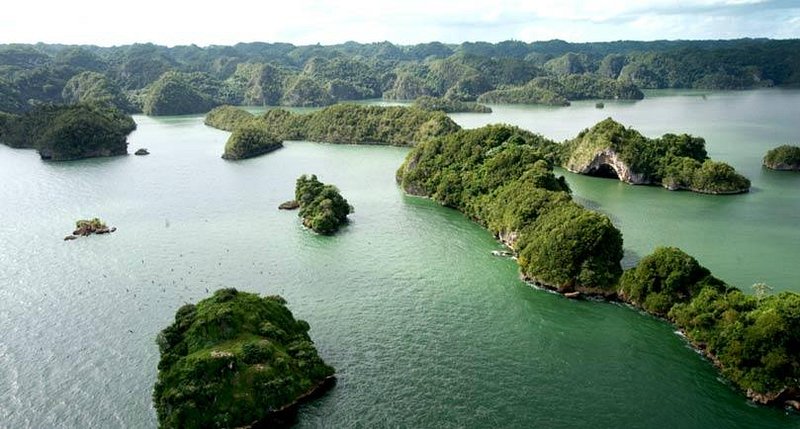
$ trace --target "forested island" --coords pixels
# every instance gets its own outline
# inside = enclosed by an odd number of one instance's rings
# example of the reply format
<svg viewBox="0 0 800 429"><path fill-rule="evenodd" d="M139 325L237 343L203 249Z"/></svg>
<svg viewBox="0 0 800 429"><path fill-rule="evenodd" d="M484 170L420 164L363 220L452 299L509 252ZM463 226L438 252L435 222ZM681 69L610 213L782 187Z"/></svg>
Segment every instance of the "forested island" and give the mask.
<svg viewBox="0 0 800 429"><path fill-rule="evenodd" d="M709 159L705 147L705 139L685 134L667 134L655 139L647 138L634 129L625 127L611 118L607 118L562 144L549 141L547 158L556 165L562 165L569 170L581 174L613 178L635 185L660 185L670 190L686 190L709 194L735 194L749 191L750 181L726 163ZM261 136L275 135L278 140L308 140L333 143L364 144L390 144L402 146L413 146L429 139L456 133L461 128L440 111L427 111L414 107L384 107L341 104L306 114L296 114L280 109L272 109L258 118L240 108L224 106L212 110L206 117L205 124L224 130L234 130L245 127L251 130L261 129Z"/></svg>
<svg viewBox="0 0 800 429"><path fill-rule="evenodd" d="M249 158L268 153L283 147L282 141L277 138L265 129L254 124L245 124L235 128L226 143L222 159L235 160Z"/></svg>
<svg viewBox="0 0 800 429"><path fill-rule="evenodd" d="M536 103L566 105L569 101L590 98L639 99L643 88L741 89L800 84L800 40L741 39L737 40L571 43L558 40L528 43L517 41L446 44L435 42L404 46L387 42L363 44L352 42L327 46L315 45L297 46L285 43L242 43L231 46L163 46L143 44L109 47L36 44L10 44L0 46L0 112L22 113L41 103L68 104L79 102L103 102L126 112L143 112L152 116L203 113L218 105L301 106L325 106L342 101L378 98L412 100L422 96L440 97L453 101L478 101L498 103Z"/></svg>
<svg viewBox="0 0 800 429"><path fill-rule="evenodd" d="M484 93L478 97L478 102L504 104L524 104L569 105L571 100L598 99L621 99L638 100L643 99L644 95L639 88L628 80L618 80L586 74L571 74L552 77L538 77L521 86L515 86L498 89Z"/></svg>
<svg viewBox="0 0 800 429"><path fill-rule="evenodd" d="M339 104L306 114L292 113L283 109L272 109L260 116L254 117L242 109L228 106L214 110L206 117L205 124L224 130L232 130L245 123L251 123L266 130L280 140L304 140L343 144L383 144L399 146L412 146L429 138L449 134L461 128L443 112L396 106L368 106L352 104Z"/></svg>
<svg viewBox="0 0 800 429"><path fill-rule="evenodd" d="M460 113L464 112L477 113L491 113L492 111L490 107L477 103L471 102L467 102L439 97L421 96L414 100L413 106L424 110L441 111L448 113Z"/></svg>
<svg viewBox="0 0 800 429"><path fill-rule="evenodd" d="M774 170L779 170L800 171L800 146L782 145L768 151L763 159L763 165L767 168Z"/></svg>
<svg viewBox="0 0 800 429"><path fill-rule="evenodd" d="M707 155L704 139L685 134L666 134L659 138L653 139L648 138L632 128L628 128L609 118L583 131L575 138L565 143L564 166L569 170L577 173L605 177L612 177L631 184L648 184L661 185L670 190L684 189L699 193L718 194L731 194L747 192L750 187L750 181L727 164L710 160Z"/></svg>
<svg viewBox="0 0 800 429"><path fill-rule="evenodd" d="M640 261L637 266L623 272L620 263L623 253L621 233L605 215L584 208L572 201L569 189L563 177L556 178L551 169L559 154L556 144L538 135L511 126L492 125L473 130L465 130L424 142L413 149L397 172L397 180L408 194L429 197L448 207L455 208L487 228L515 252L522 278L569 295L578 292L628 302L654 315L666 318L680 328L694 345L703 351L727 378L757 403L785 405L800 409L800 296L789 291L770 297L762 287L756 296L749 296L714 277L692 257L675 248L660 248Z"/></svg>
<svg viewBox="0 0 800 429"><path fill-rule="evenodd" d="M36 149L43 160L62 161L86 158L115 156L127 154L127 136L136 128L136 124L130 116L112 107L102 104L76 104L74 105L40 105L20 115L0 114L0 142L14 148L29 148Z"/></svg>
<svg viewBox="0 0 800 429"><path fill-rule="evenodd" d="M302 219L303 225L320 234L327 235L332 235L343 225L347 223L347 215L353 212L353 208L341 194L335 186L320 182L315 175L303 175L296 180L295 200L300 210L298 214ZM288 204L282 208L293 208L295 204Z"/></svg>
<svg viewBox="0 0 800 429"><path fill-rule="evenodd" d="M175 321L158 335L157 340L161 356L158 366L158 379L152 393L160 428L267 427L291 422L299 403L332 386L334 370L321 359L308 334L309 323L294 318L284 299L278 296L263 297L229 288L218 290L209 298L180 307L175 314Z"/></svg>

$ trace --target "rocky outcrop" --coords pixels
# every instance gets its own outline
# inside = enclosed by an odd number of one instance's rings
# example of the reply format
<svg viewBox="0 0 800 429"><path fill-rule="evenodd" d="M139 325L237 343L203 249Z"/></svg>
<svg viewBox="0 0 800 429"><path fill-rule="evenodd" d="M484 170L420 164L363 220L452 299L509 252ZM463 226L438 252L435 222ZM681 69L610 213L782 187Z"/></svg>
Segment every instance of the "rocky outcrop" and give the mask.
<svg viewBox="0 0 800 429"><path fill-rule="evenodd" d="M134 154L135 155L139 156L148 155L150 154L148 150L145 148L141 148L137 150L136 150Z"/></svg>
<svg viewBox="0 0 800 429"><path fill-rule="evenodd" d="M280 204L278 207L281 210L294 210L299 208L300 206L299 202L296 200L290 200Z"/></svg>
<svg viewBox="0 0 800 429"><path fill-rule="evenodd" d="M774 170L783 171L800 171L800 163L793 164L783 163L768 163L764 162L764 167Z"/></svg>
<svg viewBox="0 0 800 429"><path fill-rule="evenodd" d="M580 174L605 177L615 177L624 182L635 185L652 184L652 182L646 179L644 174L635 172L625 163L614 149L606 148L593 156L582 162L574 157L569 160L565 166L569 171Z"/></svg>
<svg viewBox="0 0 800 429"><path fill-rule="evenodd" d="M76 223L76 229L69 235L64 238L65 241L73 240L81 236L85 237L94 234L102 235L111 233L116 231L116 227L108 227L102 221L97 218L89 220L78 220Z"/></svg>

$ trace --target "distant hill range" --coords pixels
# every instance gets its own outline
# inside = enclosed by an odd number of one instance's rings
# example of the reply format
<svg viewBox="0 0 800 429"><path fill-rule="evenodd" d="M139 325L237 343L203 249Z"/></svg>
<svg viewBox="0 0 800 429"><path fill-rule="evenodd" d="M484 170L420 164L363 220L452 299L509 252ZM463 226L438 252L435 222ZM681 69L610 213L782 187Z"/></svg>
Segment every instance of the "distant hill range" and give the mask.
<svg viewBox="0 0 800 429"><path fill-rule="evenodd" d="M736 40L570 43L558 40L531 43L508 41L498 43L472 42L455 45L436 42L406 46L386 42L365 44L352 42L327 46L317 45L297 46L285 43L242 43L232 46L163 46L144 44L110 47L41 44L31 45L16 44L0 45L0 112L22 113L38 104L107 103L124 111L160 115L200 113L222 104L245 105L325 106L341 101L379 98L409 100L424 96L442 97L457 101L475 101L483 94L492 93L482 99L496 103L527 103L564 104L580 98L642 98L639 89L664 88L735 89L800 85L800 40L740 39Z"/></svg>

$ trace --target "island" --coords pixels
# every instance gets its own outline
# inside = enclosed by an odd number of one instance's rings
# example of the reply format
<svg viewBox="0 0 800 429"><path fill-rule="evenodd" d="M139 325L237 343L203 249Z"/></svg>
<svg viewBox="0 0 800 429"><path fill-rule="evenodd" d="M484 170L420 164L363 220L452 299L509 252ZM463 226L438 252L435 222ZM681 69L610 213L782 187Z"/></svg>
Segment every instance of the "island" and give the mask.
<svg viewBox="0 0 800 429"><path fill-rule="evenodd" d="M579 133L577 137L565 143L563 166L573 172L587 175L614 178L633 185L660 185L670 190L689 190L694 192L710 194L733 194L749 192L750 181L727 164L711 160L707 156L704 139L685 134L666 134L656 139L647 138L634 129L626 127L610 118L608 118Z"/></svg>
<svg viewBox="0 0 800 429"><path fill-rule="evenodd" d="M800 146L786 145L782 145L768 151L762 161L764 167L774 170L789 171L800 171Z"/></svg>
<svg viewBox="0 0 800 429"><path fill-rule="evenodd" d="M3 143L15 148L35 148L43 160L64 161L86 158L115 156L127 154L127 136L137 127L131 116L105 104L77 104L75 105L41 105L20 116L11 116L0 122L0 134Z"/></svg>
<svg viewBox="0 0 800 429"><path fill-rule="evenodd" d="M412 146L429 138L449 134L461 128L443 112L396 106L370 106L351 104L339 104L306 114L292 113L283 109L273 109L253 119L253 123L271 133L279 140L304 140L342 144L383 144L399 146ZM207 118L206 124L220 129L229 130L234 129L242 123L243 114L234 112L236 108L227 108L223 110L216 110L211 118Z"/></svg>
<svg viewBox="0 0 800 429"><path fill-rule="evenodd" d="M226 143L222 158L228 160L236 160L250 158L271 152L283 147L282 142L271 134L264 128L253 124L248 124L236 127Z"/></svg>
<svg viewBox="0 0 800 429"><path fill-rule="evenodd" d="M112 233L116 231L116 227L109 227L102 221L98 218L91 219L83 219L76 221L76 228L71 235L67 235L64 239L64 241L70 241L82 236L88 236L93 234L97 234L99 235Z"/></svg>
<svg viewBox="0 0 800 429"><path fill-rule="evenodd" d="M624 300L654 315L665 318L676 325L697 350L701 351L737 387L756 403L791 407L800 410L800 319L800 293L782 292L776 295L769 295L755 285L756 295L748 295L714 277L692 257L677 248L657 248L652 254L642 259L637 266L626 271L620 281L619 297Z"/></svg>
<svg viewBox="0 0 800 429"><path fill-rule="evenodd" d="M440 97L422 96L414 100L413 106L424 110L441 111L448 113L461 113L465 112L470 113L491 113L492 109L489 107L478 103L468 102Z"/></svg>
<svg viewBox="0 0 800 429"><path fill-rule="evenodd" d="M509 125L490 125L477 129L465 130L423 142L411 151L397 173L397 179L405 191L414 195L429 197L443 205L457 209L488 228L516 252L523 277L546 287L563 292L577 291L605 296L613 294L617 279L621 273L622 236L606 215L583 208L572 200L565 178L554 176L552 168L561 150L560 145L536 134Z"/></svg>
<svg viewBox="0 0 800 429"><path fill-rule="evenodd" d="M536 77L524 85L502 88L482 94L477 101L484 102L511 104L540 104L560 106L569 105L571 100L602 99L618 99L639 100L645 97L638 87L628 80L617 80L599 76L586 74L570 74L553 77Z"/></svg>
<svg viewBox="0 0 800 429"><path fill-rule="evenodd" d="M160 352L157 380L154 387L153 400L160 428L258 427L285 424L293 420L298 404L324 392L334 384L334 370L322 360L308 334L309 323L294 318L284 299L278 296L261 296L228 288L217 290L212 296L194 304L187 304L177 309L174 322L158 334L157 341Z"/></svg>
<svg viewBox="0 0 800 429"><path fill-rule="evenodd" d="M255 116L241 108L229 105L217 106L205 115L204 124L225 131L232 131L237 127L252 122Z"/></svg>
<svg viewBox="0 0 800 429"><path fill-rule="evenodd" d="M317 179L316 175L302 175L296 180L295 199L300 209L298 214L302 219L303 225L322 235L330 235L336 232L343 224L347 223L347 215L353 212L353 207L341 195L335 186L322 183Z"/></svg>
<svg viewBox="0 0 800 429"><path fill-rule="evenodd" d="M506 125L490 125L425 141L411 150L397 172L397 181L408 194L426 197L459 211L487 228L515 254L522 279L573 298L583 295L623 301L674 324L698 350L702 351L736 387L757 403L800 408L800 294L791 292L769 295L760 287L755 295L747 295L715 277L692 257L677 248L659 248L625 272L620 266L623 250L622 234L605 215L585 208L573 202L564 177L555 177L551 168L564 154L565 148L536 134ZM665 138L682 142L680 155L693 151L704 154L702 139L674 136ZM645 139L634 131L607 122L603 125L618 134L615 143L629 138ZM649 169L642 173L624 173L647 180Z"/></svg>

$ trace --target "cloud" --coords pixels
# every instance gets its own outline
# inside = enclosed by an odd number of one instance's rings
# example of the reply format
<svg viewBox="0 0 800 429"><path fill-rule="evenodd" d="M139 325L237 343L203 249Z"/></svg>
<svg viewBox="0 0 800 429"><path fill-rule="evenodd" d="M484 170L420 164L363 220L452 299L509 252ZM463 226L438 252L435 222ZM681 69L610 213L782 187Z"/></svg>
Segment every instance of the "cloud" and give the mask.
<svg viewBox="0 0 800 429"><path fill-rule="evenodd" d="M190 7L183 3L158 0L141 0L122 11L101 0L76 0L71 2L12 2L4 6L4 15L0 20L0 32L3 42L35 42L86 43L106 45L145 42L165 44L231 44L242 41L285 41L299 44L384 41L406 44L437 40L446 42L520 40L529 41L558 38L571 41L640 40L685 38L800 37L800 4L795 0L652 0L633 2L626 0L587 1L581 0L497 0L493 2L470 0L453 1L417 0L353 1L294 0L279 3L226 0L223 7L198 4Z"/></svg>

